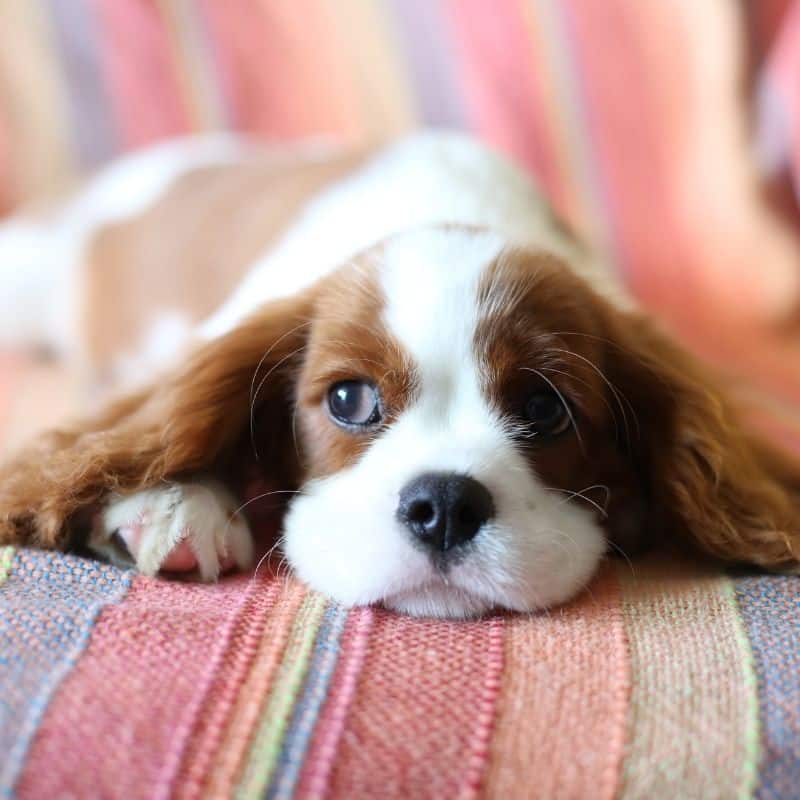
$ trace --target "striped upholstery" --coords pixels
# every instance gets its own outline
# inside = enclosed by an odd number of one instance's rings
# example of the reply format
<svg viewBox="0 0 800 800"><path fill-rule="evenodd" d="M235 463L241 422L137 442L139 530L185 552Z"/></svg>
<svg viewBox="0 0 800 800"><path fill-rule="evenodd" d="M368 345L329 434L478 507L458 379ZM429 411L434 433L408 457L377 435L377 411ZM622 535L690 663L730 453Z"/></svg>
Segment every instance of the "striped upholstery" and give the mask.
<svg viewBox="0 0 800 800"><path fill-rule="evenodd" d="M609 564L584 595L560 611L530 617L500 616L479 622L455 623L412 620L374 609L345 610L268 571L206 587L146 579L70 557L6 550L0 560L0 692L0 740L5 755L0 773L0 793L22 797L255 797L738 798L794 798L800 775L799 596L795 578L727 577L710 569L662 556L636 565Z"/></svg>
<svg viewBox="0 0 800 800"><path fill-rule="evenodd" d="M270 569L208 587L151 580L66 556L3 549L0 557L0 797L290 797L795 798L800 784L800 591L796 579L735 575L663 555L634 565L608 564L585 594L563 609L530 617L506 615L468 624L410 620L376 609L344 610ZM4 0L0 40L0 210L51 199L116 154L177 133L229 127L274 140L322 134L350 140L380 140L425 123L468 128L519 158L535 174L558 208L611 255L633 290L674 329L707 355L750 378L754 420L800 453L800 351L786 319L798 302L788 282L795 229L780 229L761 196L744 190L752 163L748 150L720 147L701 121L733 70L747 62L759 120L759 143L775 196L800 175L800 104L797 90L800 0L635 2L631 0L302 0ZM0 451L83 404L73 376L0 353ZM719 106L719 129L741 125L746 110Z"/></svg>

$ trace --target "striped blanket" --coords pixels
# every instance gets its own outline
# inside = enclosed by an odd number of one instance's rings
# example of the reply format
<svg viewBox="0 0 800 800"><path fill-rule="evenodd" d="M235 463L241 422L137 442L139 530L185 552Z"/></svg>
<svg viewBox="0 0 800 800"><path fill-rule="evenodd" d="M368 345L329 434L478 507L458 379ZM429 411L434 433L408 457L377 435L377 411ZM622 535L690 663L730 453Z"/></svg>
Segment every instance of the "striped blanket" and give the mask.
<svg viewBox="0 0 800 800"><path fill-rule="evenodd" d="M800 781L800 599L796 578L730 577L707 568L660 556L635 565L608 564L585 594L565 608L538 616L501 616L465 623L412 620L377 609L344 610L269 570L204 586L153 580L73 557L4 549L0 559L0 794L25 798L289 797L314 798L724 798L796 798Z"/></svg>
<svg viewBox="0 0 800 800"><path fill-rule="evenodd" d="M282 797L321 798L797 798L800 793L800 588L796 579L734 575L664 555L633 565L609 563L584 595L563 609L531 617L507 615L467 624L410 620L375 609L348 611L325 601L273 568L207 586L152 580L72 557L4 549L0 559L0 796L28 798ZM424 123L469 129L527 164L561 213L611 256L633 291L681 337L751 384L753 420L800 453L797 186L800 182L800 0L672 0L668 3L609 0L3 0L0 30L0 212L51 200L114 155L166 137L217 128L237 129L275 141L322 134L352 141L382 140ZM0 353L0 453L84 404L75 376ZM746 139L748 120L758 135L757 161Z"/></svg>

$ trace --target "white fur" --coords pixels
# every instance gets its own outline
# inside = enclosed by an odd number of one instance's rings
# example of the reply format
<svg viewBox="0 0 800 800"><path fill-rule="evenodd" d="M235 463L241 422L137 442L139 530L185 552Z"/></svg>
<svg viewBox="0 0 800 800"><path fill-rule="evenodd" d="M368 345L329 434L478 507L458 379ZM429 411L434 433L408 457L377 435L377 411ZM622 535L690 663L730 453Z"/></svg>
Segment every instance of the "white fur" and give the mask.
<svg viewBox="0 0 800 800"><path fill-rule="evenodd" d="M184 540L188 543L198 562L198 571L203 580L215 580L219 574L221 562L230 555L240 568L247 568L253 561L253 543L248 523L241 514L230 515L236 507L235 499L226 488L216 481L206 480L165 485L128 496L113 498L100 514L91 534L90 545L96 552L115 557L109 541L112 534L118 531L126 543L139 571L147 575L155 575L173 550ZM124 531L139 528L140 532L133 537Z"/></svg>
<svg viewBox="0 0 800 800"><path fill-rule="evenodd" d="M225 134L175 140L125 157L98 173L70 203L44 219L14 218L0 228L0 346L42 346L73 357L78 349L77 318L82 290L80 266L89 240L104 225L137 215L156 202L178 177L195 168L209 164L229 162L244 159L252 149L244 139Z"/></svg>
<svg viewBox="0 0 800 800"><path fill-rule="evenodd" d="M412 357L420 377L419 398L370 447L355 465L326 479L311 483L293 503L285 521L285 550L292 566L311 586L347 604L382 602L401 611L434 616L468 616L497 606L528 611L558 603L572 596L593 574L606 547L603 534L590 512L564 503L562 496L546 490L515 446L503 421L492 409L482 391L480 371L472 347L477 318L477 286L483 271L508 243L496 234L475 234L456 231L420 231L399 236L386 247L380 268L387 302L385 322ZM469 546L468 555L442 578L395 517L401 489L421 473L447 471L469 475L483 483L493 496L497 514Z"/></svg>
<svg viewBox="0 0 800 800"><path fill-rule="evenodd" d="M279 244L259 259L229 300L200 328L203 336L211 338L227 333L266 301L297 293L382 239L416 227L440 224L455 224L488 227L504 235L511 242L536 245L563 255L574 255L572 243L551 223L548 208L531 180L509 160L471 138L460 134L436 132L417 135L388 148L349 178L326 191L310 203Z"/></svg>

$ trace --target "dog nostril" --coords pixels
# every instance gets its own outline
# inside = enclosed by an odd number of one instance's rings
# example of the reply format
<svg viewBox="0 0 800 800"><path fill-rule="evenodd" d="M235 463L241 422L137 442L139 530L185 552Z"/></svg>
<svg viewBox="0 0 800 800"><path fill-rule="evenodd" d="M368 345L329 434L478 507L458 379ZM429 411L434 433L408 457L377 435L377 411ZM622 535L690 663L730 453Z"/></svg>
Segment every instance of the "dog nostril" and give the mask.
<svg viewBox="0 0 800 800"><path fill-rule="evenodd" d="M432 503L425 501L421 501L414 504L410 507L406 516L409 522L426 525L433 521L435 517L435 510Z"/></svg>
<svg viewBox="0 0 800 800"><path fill-rule="evenodd" d="M458 520L460 524L469 526L470 525L480 524L478 521L478 515L472 507L468 505L462 505L458 511Z"/></svg>

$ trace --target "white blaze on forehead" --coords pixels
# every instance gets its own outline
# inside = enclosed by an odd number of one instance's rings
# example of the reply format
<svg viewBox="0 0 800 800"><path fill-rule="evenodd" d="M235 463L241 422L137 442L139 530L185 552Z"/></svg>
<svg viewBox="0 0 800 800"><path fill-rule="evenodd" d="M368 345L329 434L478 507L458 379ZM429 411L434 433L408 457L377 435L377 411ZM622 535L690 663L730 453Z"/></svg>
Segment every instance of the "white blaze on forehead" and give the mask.
<svg viewBox="0 0 800 800"><path fill-rule="evenodd" d="M478 293L481 281L488 268L500 255L506 245L504 238L496 233L458 229L410 231L391 240L384 250L381 279L386 301L384 320L389 330L400 342L413 359L422 384L421 400L423 405L428 401L473 397L479 390L479 379L473 344L478 320Z"/></svg>

